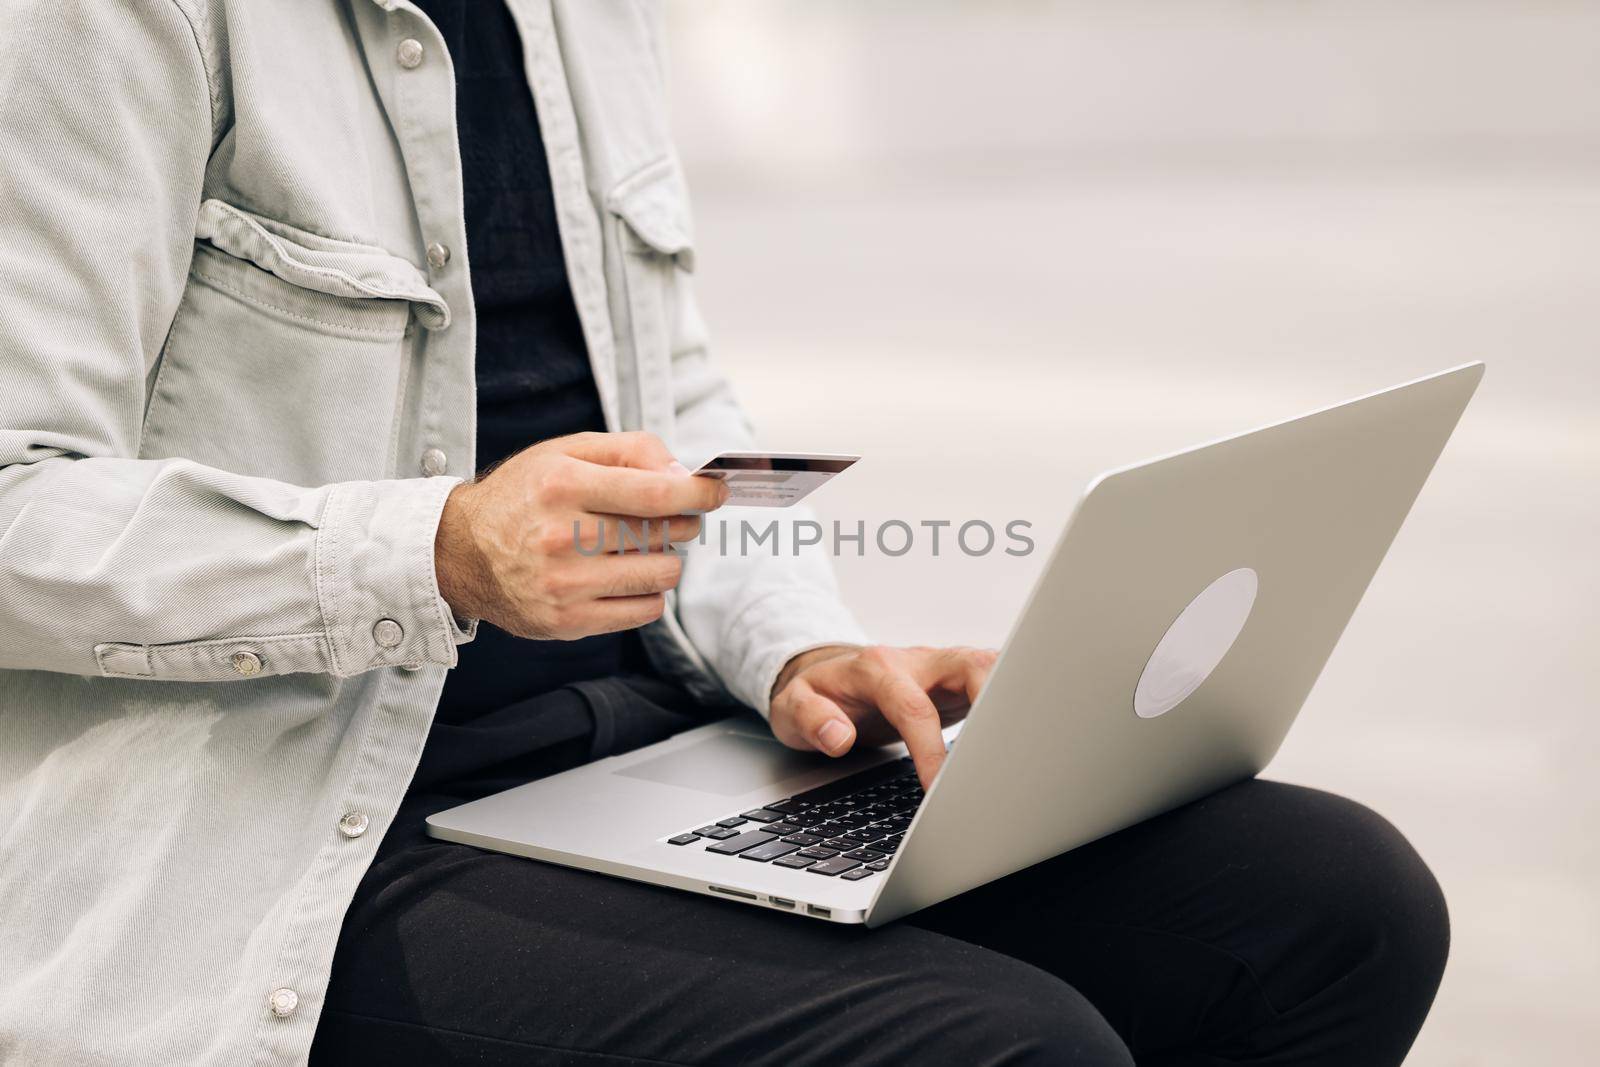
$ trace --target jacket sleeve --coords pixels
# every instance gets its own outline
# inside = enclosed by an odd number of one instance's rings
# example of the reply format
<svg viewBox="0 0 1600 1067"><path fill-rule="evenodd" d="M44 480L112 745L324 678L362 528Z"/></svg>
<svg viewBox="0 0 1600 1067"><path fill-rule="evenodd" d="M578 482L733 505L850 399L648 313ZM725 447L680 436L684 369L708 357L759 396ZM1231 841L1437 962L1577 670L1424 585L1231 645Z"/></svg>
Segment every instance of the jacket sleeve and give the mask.
<svg viewBox="0 0 1600 1067"><path fill-rule="evenodd" d="M23 5L0 38L0 619L0 668L199 681L305 671L348 675L386 664L454 663L460 632L436 591L431 543L450 479L345 483L309 489L214 469L186 459L138 459L147 383L184 290L214 123L214 89L191 23L175 4L109 2Z"/></svg>
<svg viewBox="0 0 1600 1067"><path fill-rule="evenodd" d="M797 653L827 644L866 644L866 633L842 601L825 547L832 539L796 551L791 532L800 524L817 520L803 503L776 513L780 533L775 541L745 544L738 525L745 515L708 515L705 542L689 545L678 593L677 613L688 636L735 698L767 715L771 689L782 667ZM754 431L726 379L709 360L705 326L696 306L688 273L677 270L673 378L676 413L674 447L686 463L700 463L721 451L755 449ZM749 518L758 531L774 518L770 515ZM724 551L718 526L725 521L730 535Z"/></svg>

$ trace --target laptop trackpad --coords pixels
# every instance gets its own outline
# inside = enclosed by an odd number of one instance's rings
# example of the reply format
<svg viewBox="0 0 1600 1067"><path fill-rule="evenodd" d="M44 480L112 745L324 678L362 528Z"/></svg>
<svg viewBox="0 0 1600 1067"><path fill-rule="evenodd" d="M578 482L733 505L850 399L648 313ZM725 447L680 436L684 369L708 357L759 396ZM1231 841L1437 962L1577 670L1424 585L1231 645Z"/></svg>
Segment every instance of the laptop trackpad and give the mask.
<svg viewBox="0 0 1600 1067"><path fill-rule="evenodd" d="M717 734L695 743L613 772L618 775L728 796L738 795L816 770L825 758L790 749L776 740L730 732Z"/></svg>

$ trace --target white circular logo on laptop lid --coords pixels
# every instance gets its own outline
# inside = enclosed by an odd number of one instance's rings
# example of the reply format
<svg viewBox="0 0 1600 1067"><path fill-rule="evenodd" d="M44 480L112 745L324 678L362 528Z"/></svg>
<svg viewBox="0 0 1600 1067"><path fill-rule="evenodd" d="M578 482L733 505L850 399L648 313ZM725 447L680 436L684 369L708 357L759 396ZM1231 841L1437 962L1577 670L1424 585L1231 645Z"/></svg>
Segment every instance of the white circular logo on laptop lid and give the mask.
<svg viewBox="0 0 1600 1067"><path fill-rule="evenodd" d="M1249 567L1232 570L1213 581L1183 609L1152 652L1134 693L1134 710L1140 718L1155 718L1173 709L1195 691L1216 668L1237 639L1254 605L1258 588L1258 575Z"/></svg>

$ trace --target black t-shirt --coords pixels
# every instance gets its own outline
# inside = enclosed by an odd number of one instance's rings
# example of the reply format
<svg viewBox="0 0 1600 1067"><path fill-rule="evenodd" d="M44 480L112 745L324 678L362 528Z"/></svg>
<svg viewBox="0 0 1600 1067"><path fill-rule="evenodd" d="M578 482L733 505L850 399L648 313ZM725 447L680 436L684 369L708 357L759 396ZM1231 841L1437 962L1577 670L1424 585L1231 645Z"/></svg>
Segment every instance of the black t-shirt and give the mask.
<svg viewBox="0 0 1600 1067"><path fill-rule="evenodd" d="M549 174L534 102L526 80L518 31L502 0L417 0L443 35L454 65L471 283L477 311L477 459L480 469L543 439L605 427L599 397L566 273ZM483 623L475 641L461 647L459 664L448 676L424 758L425 766L443 761L456 768L482 767L536 738L490 725L504 722L506 709L576 682L649 671L636 632L565 641L524 641Z"/></svg>

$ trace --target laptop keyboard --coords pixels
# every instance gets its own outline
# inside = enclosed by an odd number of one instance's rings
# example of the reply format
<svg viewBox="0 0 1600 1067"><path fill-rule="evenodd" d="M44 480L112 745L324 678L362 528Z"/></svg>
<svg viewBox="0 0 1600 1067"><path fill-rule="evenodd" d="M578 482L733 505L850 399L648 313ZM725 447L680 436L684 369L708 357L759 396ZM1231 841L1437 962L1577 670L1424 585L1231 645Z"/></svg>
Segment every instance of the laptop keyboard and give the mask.
<svg viewBox="0 0 1600 1067"><path fill-rule="evenodd" d="M709 853L850 880L866 879L887 868L924 795L909 757L882 764L813 789L669 838L668 843L677 846L703 846Z"/></svg>

